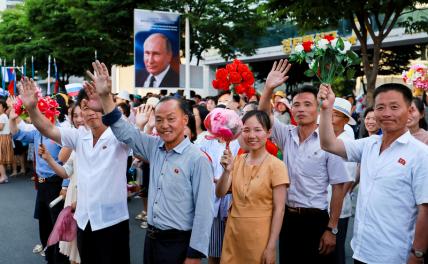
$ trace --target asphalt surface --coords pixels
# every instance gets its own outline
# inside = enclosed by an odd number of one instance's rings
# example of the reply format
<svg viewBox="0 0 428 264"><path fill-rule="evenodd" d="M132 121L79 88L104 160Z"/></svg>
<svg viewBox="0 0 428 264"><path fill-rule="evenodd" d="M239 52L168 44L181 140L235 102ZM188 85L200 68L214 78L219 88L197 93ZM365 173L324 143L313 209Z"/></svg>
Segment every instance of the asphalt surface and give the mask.
<svg viewBox="0 0 428 264"><path fill-rule="evenodd" d="M0 184L0 264L42 264L46 263L43 257L38 254L32 253L33 246L39 243L38 228L37 221L33 217L36 192L34 188L34 183L30 180L30 176L21 176L10 178L8 184ZM143 263L143 250L145 231L139 227L140 221L135 220L134 218L142 208L142 200L134 198L129 201L130 224L131 236L130 234L131 256L131 263L136 264ZM353 263L351 257L352 253L349 246L350 232L352 235L353 219L352 217L348 231L347 252L347 264ZM205 259L202 263L207 263Z"/></svg>

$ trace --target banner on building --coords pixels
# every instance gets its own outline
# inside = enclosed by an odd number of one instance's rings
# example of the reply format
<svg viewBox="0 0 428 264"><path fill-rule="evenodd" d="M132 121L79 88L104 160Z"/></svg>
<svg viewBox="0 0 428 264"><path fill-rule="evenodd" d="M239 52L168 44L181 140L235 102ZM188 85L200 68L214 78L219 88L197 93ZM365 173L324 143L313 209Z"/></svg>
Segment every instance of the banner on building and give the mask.
<svg viewBox="0 0 428 264"><path fill-rule="evenodd" d="M180 15L176 13L162 12L136 9L134 12L134 54L135 76L135 87L140 88L175 88L179 87L179 68L180 63L179 50L180 34L179 36Z"/></svg>

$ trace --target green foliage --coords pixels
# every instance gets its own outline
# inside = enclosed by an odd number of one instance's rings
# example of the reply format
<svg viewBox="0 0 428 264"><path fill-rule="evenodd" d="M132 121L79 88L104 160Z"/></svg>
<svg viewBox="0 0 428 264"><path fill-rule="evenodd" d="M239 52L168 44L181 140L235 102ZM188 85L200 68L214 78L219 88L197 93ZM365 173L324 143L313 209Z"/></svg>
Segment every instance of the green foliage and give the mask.
<svg viewBox="0 0 428 264"><path fill-rule="evenodd" d="M158 1L152 0L141 1L129 0L116 1L110 0L97 1L93 0L26 0L23 5L19 5L14 9L6 10L1 14L0 31L0 57L10 61L15 58L18 66L23 64L25 56L27 60L27 76L31 69L31 56L35 56L35 67L42 77L46 76L48 55L56 58L62 80L66 82L71 75L83 76L93 60L97 50L97 58L109 64L129 65L133 64L133 29L133 13L135 8L154 10L174 11L185 15L185 5L190 8L189 16L191 27L191 54L199 61L205 51L212 48L217 49L225 59L230 59L238 53L251 54L255 51L257 36L263 33L267 22L264 12L256 6L257 0L232 1L210 0L192 0L182 1L162 0ZM184 19L182 19L181 31L182 35L182 44L180 48L184 49Z"/></svg>

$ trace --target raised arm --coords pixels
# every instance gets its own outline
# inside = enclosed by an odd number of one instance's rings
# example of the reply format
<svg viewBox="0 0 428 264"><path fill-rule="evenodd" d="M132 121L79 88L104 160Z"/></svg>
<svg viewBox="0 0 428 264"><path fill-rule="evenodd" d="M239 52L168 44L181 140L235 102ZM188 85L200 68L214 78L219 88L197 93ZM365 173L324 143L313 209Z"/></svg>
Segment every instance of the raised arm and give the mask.
<svg viewBox="0 0 428 264"><path fill-rule="evenodd" d="M216 184L216 196L219 197L223 197L227 194L230 189L232 182L232 178L231 174L233 167L233 156L229 148L224 151L224 155L221 158L220 162L223 168L223 172Z"/></svg>
<svg viewBox="0 0 428 264"><path fill-rule="evenodd" d="M347 156L345 146L342 140L336 138L333 127L332 122L333 104L334 106L335 96L330 85L321 84L319 89L318 96L318 100L323 102L321 104L320 119L319 128L320 140L321 148L326 151L337 155L347 159Z"/></svg>
<svg viewBox="0 0 428 264"><path fill-rule="evenodd" d="M60 144L61 144L61 135L59 129L46 118L39 110L37 106L38 99L36 94L37 90L36 85L33 80L31 80L26 77L24 77L22 81L22 85L20 88L20 95L23 103L28 112L33 124L38 130L41 134L51 139Z"/></svg>
<svg viewBox="0 0 428 264"><path fill-rule="evenodd" d="M273 118L271 108L271 102L270 102L273 92L273 90L287 81L289 77L288 78L287 74L291 67L287 60L280 60L279 63L275 62L274 63L272 68L266 79L265 86L261 96L259 106L259 110L264 111L271 116L273 122Z"/></svg>
<svg viewBox="0 0 428 264"><path fill-rule="evenodd" d="M46 148L44 144L41 144L38 149L38 155L40 155L48 164L57 175L64 179L69 178L69 175L67 175L66 170L58 163L54 159Z"/></svg>

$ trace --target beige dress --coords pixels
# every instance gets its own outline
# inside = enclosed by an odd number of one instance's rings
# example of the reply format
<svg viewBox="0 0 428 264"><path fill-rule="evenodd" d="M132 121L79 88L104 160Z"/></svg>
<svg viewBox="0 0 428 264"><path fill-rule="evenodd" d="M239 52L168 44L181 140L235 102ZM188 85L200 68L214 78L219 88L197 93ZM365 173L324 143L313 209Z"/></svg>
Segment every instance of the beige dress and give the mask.
<svg viewBox="0 0 428 264"><path fill-rule="evenodd" d="M226 223L226 228L221 259L221 263L226 264L243 264L261 263L264 251L267 245L270 233L273 209L273 188L276 186L289 183L288 174L286 167L282 161L271 155L268 155L262 164L257 166L247 165L245 161L246 155L240 155L235 158L232 174L232 193L233 199L230 213Z"/></svg>
<svg viewBox="0 0 428 264"><path fill-rule="evenodd" d="M67 193L64 204L64 207L71 206L71 204L77 201L77 171L75 170L76 166L75 162L75 152L73 151L68 160L64 165L67 175L71 175L69 179L70 179L69 185L67 191ZM60 246L60 252L65 255L69 256L69 259L79 264L81 261L77 246L77 239L70 242L60 241L59 248Z"/></svg>

